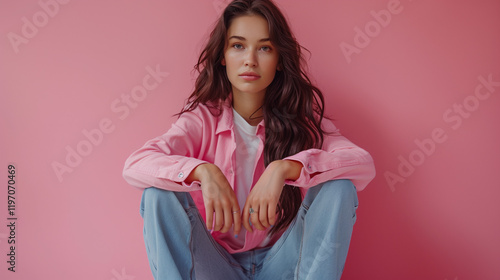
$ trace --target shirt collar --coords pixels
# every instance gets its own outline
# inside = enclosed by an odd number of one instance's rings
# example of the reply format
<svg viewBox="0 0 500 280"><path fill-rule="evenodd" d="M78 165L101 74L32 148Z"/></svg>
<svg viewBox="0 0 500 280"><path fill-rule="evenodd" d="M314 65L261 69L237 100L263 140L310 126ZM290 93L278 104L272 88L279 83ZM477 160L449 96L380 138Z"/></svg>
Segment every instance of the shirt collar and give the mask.
<svg viewBox="0 0 500 280"><path fill-rule="evenodd" d="M232 106L232 94L230 94L228 98L223 102L222 103L222 112L220 116L219 115L218 123L216 131L216 134L223 133L221 132L229 131L233 130L234 126ZM262 120L257 126L257 135L262 134L260 135L264 135L264 120Z"/></svg>
<svg viewBox="0 0 500 280"><path fill-rule="evenodd" d="M232 106L231 107L232 101L231 96L230 96L221 104L222 106L221 110L222 110L220 117L219 115L218 123L216 131L216 135L223 132L232 130L234 125L233 121L233 117Z"/></svg>

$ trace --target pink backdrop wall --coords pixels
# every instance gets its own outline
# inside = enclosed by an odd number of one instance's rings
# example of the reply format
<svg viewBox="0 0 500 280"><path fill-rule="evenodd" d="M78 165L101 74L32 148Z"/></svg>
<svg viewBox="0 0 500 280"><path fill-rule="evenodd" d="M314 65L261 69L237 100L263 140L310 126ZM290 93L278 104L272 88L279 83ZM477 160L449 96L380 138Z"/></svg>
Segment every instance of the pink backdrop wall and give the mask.
<svg viewBox="0 0 500 280"><path fill-rule="evenodd" d="M127 185L121 176L124 159L147 140L166 131L193 88L194 75L191 71L204 40L225 1L188 0L184 1L71 1L41 0L11 1L1 0L0 6L0 170L2 181L0 191L0 279L152 279L142 239L142 220L139 214L140 191ZM370 152L376 161L377 177L359 196L360 206L343 279L500 279L500 206L498 199L500 192L500 2L495 0L469 1L380 0L346 1L319 1L282 0L278 2L289 19L299 41L311 51L310 70L313 79L326 95L328 113L347 137ZM8 271L11 234L8 217L8 163L16 166L15 221L15 273Z"/></svg>

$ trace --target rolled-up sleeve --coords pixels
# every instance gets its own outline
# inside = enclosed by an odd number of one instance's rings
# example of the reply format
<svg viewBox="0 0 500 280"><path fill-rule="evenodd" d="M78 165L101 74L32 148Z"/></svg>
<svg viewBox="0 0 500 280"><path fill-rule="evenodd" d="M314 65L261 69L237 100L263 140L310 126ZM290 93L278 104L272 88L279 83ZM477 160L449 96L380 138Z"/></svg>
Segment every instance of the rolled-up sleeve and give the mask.
<svg viewBox="0 0 500 280"><path fill-rule="evenodd" d="M123 177L130 185L140 188L155 187L173 191L195 191L200 190L200 183L195 181L190 184L186 184L185 180L194 168L201 164L207 162L198 158L203 139L203 123L200 117L193 112L187 112L182 114L179 118L166 133L149 141L142 147L130 155L126 161L123 171Z"/></svg>
<svg viewBox="0 0 500 280"><path fill-rule="evenodd" d="M323 119L322 127L327 133L324 138L322 149L310 149L302 151L284 159L301 162L303 166L299 178L294 181L288 180L284 183L300 187L308 188L327 181L337 179L350 179L353 183L358 191L362 191L375 176L375 169L373 159L369 153L363 149L357 146L339 133L339 131L330 120Z"/></svg>

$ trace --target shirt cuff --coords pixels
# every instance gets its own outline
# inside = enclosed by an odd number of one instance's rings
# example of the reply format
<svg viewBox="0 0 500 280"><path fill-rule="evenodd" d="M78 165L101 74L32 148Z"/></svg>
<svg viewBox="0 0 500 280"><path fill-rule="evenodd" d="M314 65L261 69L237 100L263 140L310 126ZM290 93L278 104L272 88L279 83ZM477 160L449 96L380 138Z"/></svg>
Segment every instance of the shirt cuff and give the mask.
<svg viewBox="0 0 500 280"><path fill-rule="evenodd" d="M193 170L197 167L202 164L207 163L207 162L202 160L191 158L188 162L178 168L177 170L172 173L172 178L169 178L173 181L179 183L184 187L189 188L198 188L201 186L201 182L196 180L190 183L186 183L185 181L189 176Z"/></svg>

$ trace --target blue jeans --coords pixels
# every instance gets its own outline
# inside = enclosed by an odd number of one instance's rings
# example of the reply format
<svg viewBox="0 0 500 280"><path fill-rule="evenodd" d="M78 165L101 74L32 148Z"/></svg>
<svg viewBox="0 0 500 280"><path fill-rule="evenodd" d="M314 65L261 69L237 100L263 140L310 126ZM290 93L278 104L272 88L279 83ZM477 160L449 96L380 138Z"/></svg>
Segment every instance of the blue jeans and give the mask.
<svg viewBox="0 0 500 280"><path fill-rule="evenodd" d="M309 189L294 220L276 243L270 247L234 254L230 254L212 238L190 195L183 192L172 192L151 187L144 190L141 203L141 215L144 220L144 238L151 270L156 280L173 279L268 279L272 280L307 279L340 279L347 255L358 204L357 194L354 185L348 180L332 180Z"/></svg>

